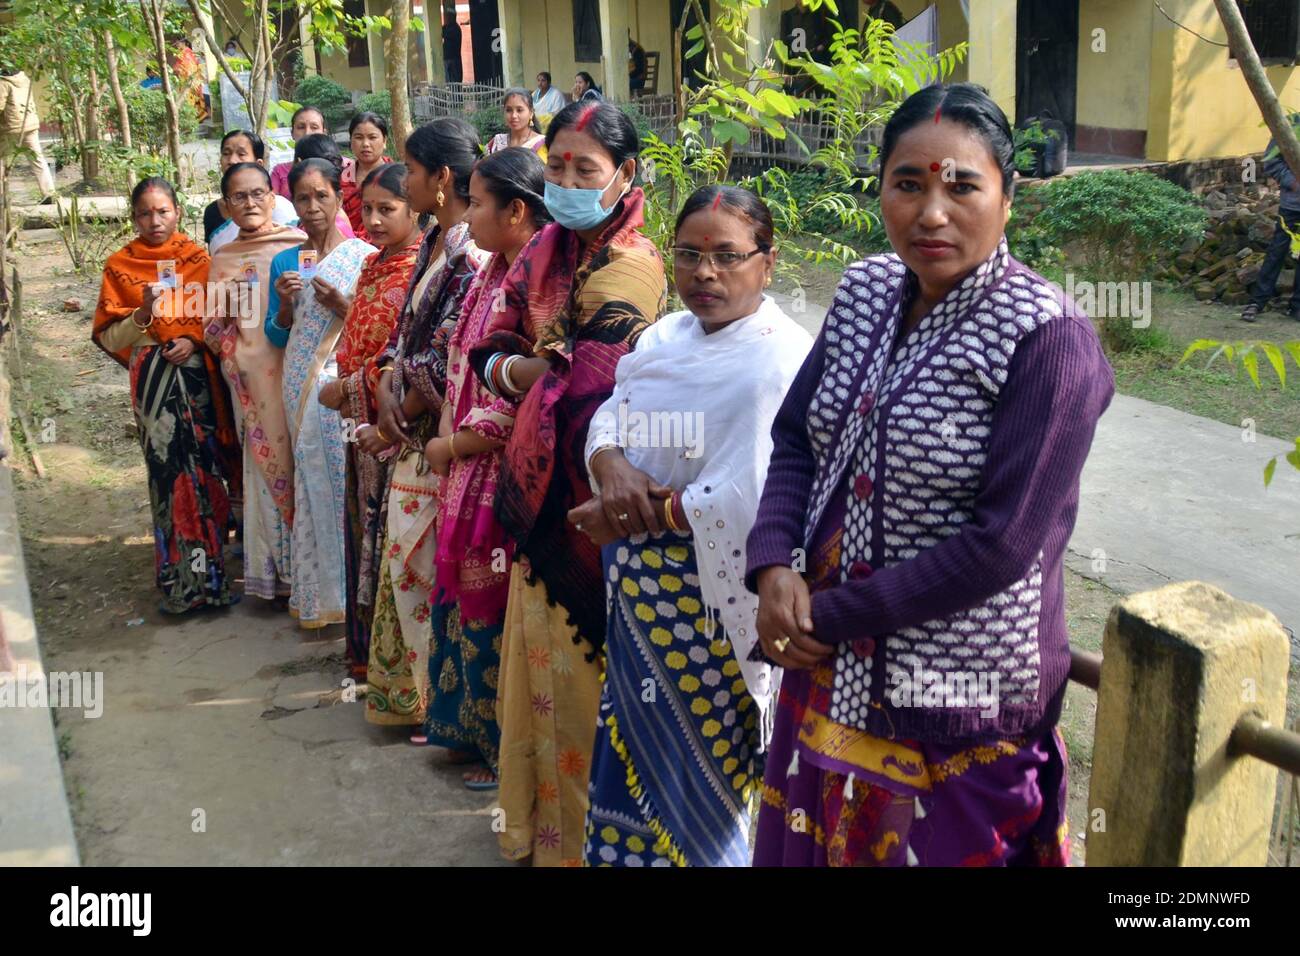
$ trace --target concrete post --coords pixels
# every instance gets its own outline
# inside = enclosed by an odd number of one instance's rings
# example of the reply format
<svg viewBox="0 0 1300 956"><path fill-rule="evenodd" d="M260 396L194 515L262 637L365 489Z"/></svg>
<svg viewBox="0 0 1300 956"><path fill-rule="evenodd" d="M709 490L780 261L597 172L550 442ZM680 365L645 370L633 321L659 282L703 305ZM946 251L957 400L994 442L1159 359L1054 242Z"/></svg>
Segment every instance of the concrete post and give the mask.
<svg viewBox="0 0 1300 956"><path fill-rule="evenodd" d="M625 103L631 97L628 82L628 37L629 29L628 4L623 0L599 0L599 14L601 27L603 76L601 85L605 98Z"/></svg>
<svg viewBox="0 0 1300 956"><path fill-rule="evenodd" d="M524 75L522 0L498 0L498 10L503 73L503 85L507 88L515 86L531 88Z"/></svg>
<svg viewBox="0 0 1300 956"><path fill-rule="evenodd" d="M1272 613L1201 582L1182 582L1130 596L1114 607L1105 632L1089 801L1091 818L1080 828L1087 831L1087 864L1101 866L1260 866L1265 865L1277 774L1276 768L1252 757L1229 756L1227 743L1240 716L1251 712L1278 725L1284 723L1289 644L1281 624Z"/></svg>
<svg viewBox="0 0 1300 956"><path fill-rule="evenodd" d="M968 77L970 81L984 86L1014 125L1016 114L1016 45L1017 5L1000 0L969 0L969 26Z"/></svg>

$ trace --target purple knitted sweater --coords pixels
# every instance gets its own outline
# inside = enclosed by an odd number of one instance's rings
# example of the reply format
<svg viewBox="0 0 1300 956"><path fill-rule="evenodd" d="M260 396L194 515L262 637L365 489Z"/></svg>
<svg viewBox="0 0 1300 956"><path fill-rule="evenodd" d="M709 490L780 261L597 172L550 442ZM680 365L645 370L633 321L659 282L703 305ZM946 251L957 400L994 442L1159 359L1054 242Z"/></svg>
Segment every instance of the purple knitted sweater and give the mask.
<svg viewBox="0 0 1300 956"><path fill-rule="evenodd" d="M906 269L894 255L873 257L848 268L818 338L773 424L774 450L755 526L748 540L747 584L754 590L758 570L796 560L825 535L819 524L833 496L844 496L841 583L812 595L814 637L837 648L830 719L877 735L943 743L1040 733L1058 720L1069 668L1062 559L1076 518L1080 476L1098 420L1114 393L1114 377L1090 321L1040 277L1007 255L1004 243L900 341L895 341L911 292ZM950 691L965 681L992 691L997 703ZM922 696L922 685L946 682L950 693Z"/></svg>

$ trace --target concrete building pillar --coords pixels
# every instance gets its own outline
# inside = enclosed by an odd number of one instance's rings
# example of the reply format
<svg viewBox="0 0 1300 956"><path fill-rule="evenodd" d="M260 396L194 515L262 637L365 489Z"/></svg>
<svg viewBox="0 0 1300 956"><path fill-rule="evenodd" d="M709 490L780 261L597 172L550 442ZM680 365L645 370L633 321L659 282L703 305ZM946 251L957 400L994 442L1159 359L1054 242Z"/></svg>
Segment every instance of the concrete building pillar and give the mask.
<svg viewBox="0 0 1300 956"><path fill-rule="evenodd" d="M606 98L624 102L630 98L628 79L628 59L629 12L626 0L599 0L599 13L601 29L602 51L601 57L603 74L601 87Z"/></svg>
<svg viewBox="0 0 1300 956"><path fill-rule="evenodd" d="M514 86L530 88L531 84L526 77L524 71L522 0L497 0L500 31L499 41L502 55L503 85L507 88Z"/></svg>
<svg viewBox="0 0 1300 956"><path fill-rule="evenodd" d="M368 52L370 83L370 92L378 92L386 89L384 47L382 34L378 31L369 31L366 38ZM388 7L377 0L364 0L365 14L375 16L387 15Z"/></svg>
<svg viewBox="0 0 1300 956"><path fill-rule="evenodd" d="M1016 46L1017 4L999 0L969 0L969 48L967 64L969 81L985 87L1014 125L1016 114Z"/></svg>

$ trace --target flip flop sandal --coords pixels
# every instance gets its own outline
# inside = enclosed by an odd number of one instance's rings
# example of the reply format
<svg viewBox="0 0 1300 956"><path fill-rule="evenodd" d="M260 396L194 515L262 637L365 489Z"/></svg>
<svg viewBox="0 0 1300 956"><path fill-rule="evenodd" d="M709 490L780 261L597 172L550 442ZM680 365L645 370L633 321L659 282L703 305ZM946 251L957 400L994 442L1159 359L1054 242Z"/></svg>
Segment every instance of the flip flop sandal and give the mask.
<svg viewBox="0 0 1300 956"><path fill-rule="evenodd" d="M464 780L464 784L467 789L473 791L488 791L497 790L500 784L495 778L491 780Z"/></svg>

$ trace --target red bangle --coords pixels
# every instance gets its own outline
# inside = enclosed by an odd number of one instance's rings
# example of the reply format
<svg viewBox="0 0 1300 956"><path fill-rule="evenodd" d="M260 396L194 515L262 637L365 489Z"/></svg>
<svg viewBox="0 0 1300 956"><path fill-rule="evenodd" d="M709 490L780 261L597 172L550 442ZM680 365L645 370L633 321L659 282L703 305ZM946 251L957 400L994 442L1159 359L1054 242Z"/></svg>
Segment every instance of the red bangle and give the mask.
<svg viewBox="0 0 1300 956"><path fill-rule="evenodd" d="M670 499L674 521L682 531L687 531L691 530L685 511L680 492L674 491Z"/></svg>

